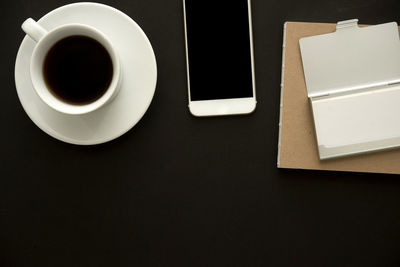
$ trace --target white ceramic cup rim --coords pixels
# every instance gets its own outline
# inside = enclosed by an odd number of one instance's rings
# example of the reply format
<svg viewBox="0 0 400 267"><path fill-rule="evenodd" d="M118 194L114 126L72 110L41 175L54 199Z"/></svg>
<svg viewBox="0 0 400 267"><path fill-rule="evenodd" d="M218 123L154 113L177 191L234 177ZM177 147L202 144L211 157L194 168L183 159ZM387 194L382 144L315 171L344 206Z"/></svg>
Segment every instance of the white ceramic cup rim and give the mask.
<svg viewBox="0 0 400 267"><path fill-rule="evenodd" d="M31 79L35 90L41 99L53 109L62 113L73 115L79 115L93 112L112 100L118 92L121 72L119 58L111 43L105 35L98 30L90 26L83 24L65 24L54 29L48 32L39 40L34 49L31 60L30 69ZM98 99L90 103L82 105L74 105L61 100L53 94L46 84L43 73L43 64L48 51L59 41L67 37L78 35L85 36L94 39L104 46L111 58L113 67L113 74L111 82L105 93Z"/></svg>

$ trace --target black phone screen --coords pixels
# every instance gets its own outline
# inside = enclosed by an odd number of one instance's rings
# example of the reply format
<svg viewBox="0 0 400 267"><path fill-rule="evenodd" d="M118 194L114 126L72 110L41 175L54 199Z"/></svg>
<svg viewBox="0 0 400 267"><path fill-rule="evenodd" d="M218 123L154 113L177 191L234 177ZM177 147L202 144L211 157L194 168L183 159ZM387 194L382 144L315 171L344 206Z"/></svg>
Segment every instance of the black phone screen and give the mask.
<svg viewBox="0 0 400 267"><path fill-rule="evenodd" d="M188 53L190 90L191 101L253 97L251 50L249 22L249 9L247 0L216 0L212 1L196 0L185 0L187 44Z"/></svg>

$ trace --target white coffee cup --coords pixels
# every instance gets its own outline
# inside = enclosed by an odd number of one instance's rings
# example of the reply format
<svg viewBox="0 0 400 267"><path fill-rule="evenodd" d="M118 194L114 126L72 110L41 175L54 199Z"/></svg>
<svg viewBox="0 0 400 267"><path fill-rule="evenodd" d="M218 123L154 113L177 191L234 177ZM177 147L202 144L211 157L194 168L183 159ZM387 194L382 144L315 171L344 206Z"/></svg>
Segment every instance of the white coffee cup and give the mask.
<svg viewBox="0 0 400 267"><path fill-rule="evenodd" d="M34 89L42 100L49 106L55 110L64 114L77 115L89 113L96 110L110 102L117 94L119 90L121 77L120 63L119 58L114 48L108 38L98 30L90 26L82 24L68 24L60 26L48 32L30 17L22 25L22 30L37 43L33 51L30 64L30 74ZM48 51L59 41L67 37L76 35L85 36L98 41L107 51L111 58L113 69L113 74L111 82L108 88L100 98L87 104L81 105L75 105L63 101L52 93L46 84L43 73L43 65Z"/></svg>

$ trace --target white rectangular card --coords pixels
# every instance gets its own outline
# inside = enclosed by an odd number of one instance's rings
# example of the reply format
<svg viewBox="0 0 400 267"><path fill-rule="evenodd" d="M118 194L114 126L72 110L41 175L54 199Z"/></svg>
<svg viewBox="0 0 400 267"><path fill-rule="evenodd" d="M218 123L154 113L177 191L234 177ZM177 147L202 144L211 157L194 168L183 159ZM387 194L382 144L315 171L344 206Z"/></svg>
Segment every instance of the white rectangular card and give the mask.
<svg viewBox="0 0 400 267"><path fill-rule="evenodd" d="M317 139L320 159L326 159L374 151L392 148L400 147L400 43L397 24L393 22L374 26L359 28L357 19L337 23L336 32L317 36L308 37L300 39L300 45L303 65L308 94L312 108Z"/></svg>

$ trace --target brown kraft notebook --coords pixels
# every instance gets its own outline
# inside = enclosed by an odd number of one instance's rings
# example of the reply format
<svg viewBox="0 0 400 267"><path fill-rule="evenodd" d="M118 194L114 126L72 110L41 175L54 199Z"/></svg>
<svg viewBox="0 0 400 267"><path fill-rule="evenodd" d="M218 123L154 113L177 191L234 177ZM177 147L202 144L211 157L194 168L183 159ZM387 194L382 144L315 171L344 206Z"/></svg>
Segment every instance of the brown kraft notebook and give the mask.
<svg viewBox="0 0 400 267"><path fill-rule="evenodd" d="M310 104L307 96L307 92L301 58L299 43L299 38L334 32L336 29L336 24L293 22L286 22L284 26L283 56L282 63L281 105L280 116L280 128L278 150L278 168L322 170L377 173L400 174L400 149L396 149L329 160L320 161L318 154L316 138Z"/></svg>

